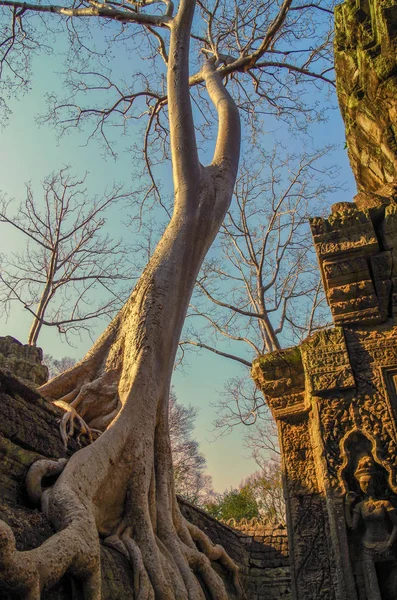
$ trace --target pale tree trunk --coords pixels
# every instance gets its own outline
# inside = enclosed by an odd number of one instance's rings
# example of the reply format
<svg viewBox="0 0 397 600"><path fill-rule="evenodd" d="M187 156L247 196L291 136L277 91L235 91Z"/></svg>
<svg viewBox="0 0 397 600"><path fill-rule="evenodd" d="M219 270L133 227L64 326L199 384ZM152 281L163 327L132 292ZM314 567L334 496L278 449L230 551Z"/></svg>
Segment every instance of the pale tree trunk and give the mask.
<svg viewBox="0 0 397 600"><path fill-rule="evenodd" d="M228 570L235 585L235 598L242 597L236 567L221 547L212 545L202 532L185 521L179 511L174 493L168 421L168 403L171 375L179 338L197 273L229 207L238 165L240 134L238 110L211 64L204 66L203 73L208 92L218 112L219 130L213 161L209 167L202 167L198 159L188 85L189 34L194 10L194 0L182 0L178 14L172 23L168 71L168 91L175 202L174 214L155 252L126 304L82 362L41 388L47 397L77 408L89 424L105 431L94 443L73 455L52 488L41 493L40 480L47 467L36 462L30 473L27 486L33 499L41 497L42 506L58 532L38 549L22 553L16 552L11 531L4 523L0 525L0 550L4 567L0 577L14 581L22 596L34 600L40 599L40 589L53 585L66 570L83 580L85 599L100 600L99 532L107 544L114 546L131 559L134 567L137 599L176 600L228 600L223 581L211 567L210 560L217 560ZM64 466L51 463L47 469L60 470Z"/></svg>
<svg viewBox="0 0 397 600"><path fill-rule="evenodd" d="M51 259L49 269L47 274L46 283L43 291L36 311L36 315L31 326L28 337L28 345L36 346L37 342L43 323L44 316L49 303L53 295L52 291L52 287L56 270L56 266L58 255L58 245L56 244L52 251ZM58 224L57 235L59 235L59 226Z"/></svg>

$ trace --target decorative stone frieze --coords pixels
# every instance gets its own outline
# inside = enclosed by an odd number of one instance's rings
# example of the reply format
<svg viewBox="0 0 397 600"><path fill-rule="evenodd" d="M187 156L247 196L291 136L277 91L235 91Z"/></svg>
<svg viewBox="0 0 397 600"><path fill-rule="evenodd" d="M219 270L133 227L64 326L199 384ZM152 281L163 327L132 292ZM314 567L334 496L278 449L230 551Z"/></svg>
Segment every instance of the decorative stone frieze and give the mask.
<svg viewBox="0 0 397 600"><path fill-rule="evenodd" d="M294 600L394 600L397 586L397 428L397 201L393 186L385 186L379 195L359 193L356 204L343 202L333 206L332 213L328 218L314 218L310 222L327 298L336 327L317 332L297 347L275 352L255 360L251 373L262 392L277 423L281 449Z"/></svg>

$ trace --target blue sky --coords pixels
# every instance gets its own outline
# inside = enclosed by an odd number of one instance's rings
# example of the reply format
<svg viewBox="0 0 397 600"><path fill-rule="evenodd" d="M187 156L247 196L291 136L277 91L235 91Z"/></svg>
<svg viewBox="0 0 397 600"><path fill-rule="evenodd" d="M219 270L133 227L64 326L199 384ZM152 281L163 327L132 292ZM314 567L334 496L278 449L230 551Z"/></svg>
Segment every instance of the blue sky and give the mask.
<svg viewBox="0 0 397 600"><path fill-rule="evenodd" d="M128 186L132 175L131 157L127 149L132 137L121 140L117 161L104 157L102 150L93 142L86 146L84 135L76 131L59 139L50 125L38 126L35 121L37 114L43 112L45 93L60 86L61 78L54 72L59 70L55 57L44 56L34 60L33 88L19 100L13 100L10 105L12 110L7 128L1 130L0 189L17 200L22 199L24 192L24 183L31 181L38 197L40 193L40 182L51 172L65 165L71 165L73 172L78 175L88 172L87 186L94 193L99 193L114 181L125 181ZM236 364L204 352L200 355L192 355L188 366L184 370L175 372L173 383L179 402L199 406L195 435L208 462L208 473L212 475L215 489L219 492L231 486L237 486L241 480L256 469L255 463L247 457L249 452L243 447L242 426L226 437L214 441L213 424L216 414L211 406L226 379L237 374ZM338 111L333 110L327 123L313 125L311 132L316 144L334 143L337 147L329 161L340 166L340 181L345 183L346 192L332 201L351 200L355 190L344 147L344 135L342 123ZM55 332L46 330L41 336L40 343L45 352L59 358L66 355L81 358L92 344L88 338L73 348L61 342ZM15 306L8 320L1 319L1 335L12 335L25 343L30 323L29 316L20 308ZM294 149L299 150L301 142L293 138L281 127L271 126L272 132L263 137L263 146L271 149L274 140L280 139ZM126 211L115 209L108 217L108 229L112 234L129 238L131 232L123 223ZM22 247L22 239L8 227L0 223L1 253ZM159 167L158 173L166 190L171 190L171 173L169 166ZM106 325L100 324L97 329L98 336ZM335 97L328 102L335 105Z"/></svg>

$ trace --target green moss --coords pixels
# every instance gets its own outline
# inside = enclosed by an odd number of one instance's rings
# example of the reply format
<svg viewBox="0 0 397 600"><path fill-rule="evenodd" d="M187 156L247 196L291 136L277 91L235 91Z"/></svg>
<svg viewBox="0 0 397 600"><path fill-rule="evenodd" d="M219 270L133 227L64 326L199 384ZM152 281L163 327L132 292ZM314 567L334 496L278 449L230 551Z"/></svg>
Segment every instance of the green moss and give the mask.
<svg viewBox="0 0 397 600"><path fill-rule="evenodd" d="M253 364L259 365L262 370L266 370L270 368L287 364L292 366L296 366L302 363L300 350L298 346L286 349L275 351L271 353L261 356L256 359Z"/></svg>
<svg viewBox="0 0 397 600"><path fill-rule="evenodd" d="M374 59L373 63L376 74L380 81L384 81L388 79L393 73L397 68L396 59L391 57L380 55Z"/></svg>

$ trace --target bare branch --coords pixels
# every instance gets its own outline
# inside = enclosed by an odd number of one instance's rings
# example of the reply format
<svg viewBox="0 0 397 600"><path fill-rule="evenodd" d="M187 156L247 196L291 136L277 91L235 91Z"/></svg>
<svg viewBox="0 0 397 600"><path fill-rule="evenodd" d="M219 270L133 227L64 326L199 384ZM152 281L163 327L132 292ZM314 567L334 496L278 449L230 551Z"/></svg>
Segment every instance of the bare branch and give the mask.
<svg viewBox="0 0 397 600"><path fill-rule="evenodd" d="M195 346L204 349L208 350L214 353L229 359L239 362L247 367L251 367L252 363L241 358L237 356L227 353L221 351L202 343L198 342L194 340L184 340L180 342L180 347L187 344Z"/></svg>

